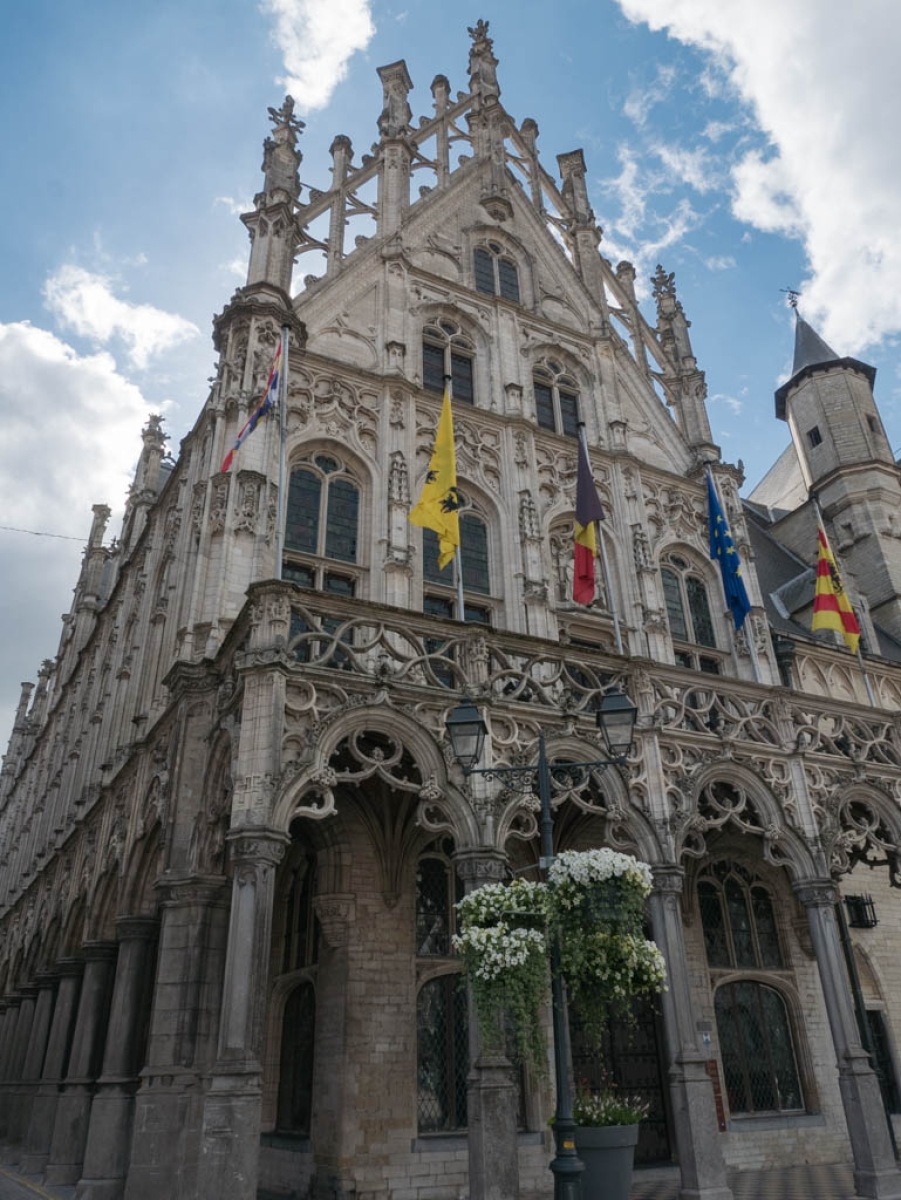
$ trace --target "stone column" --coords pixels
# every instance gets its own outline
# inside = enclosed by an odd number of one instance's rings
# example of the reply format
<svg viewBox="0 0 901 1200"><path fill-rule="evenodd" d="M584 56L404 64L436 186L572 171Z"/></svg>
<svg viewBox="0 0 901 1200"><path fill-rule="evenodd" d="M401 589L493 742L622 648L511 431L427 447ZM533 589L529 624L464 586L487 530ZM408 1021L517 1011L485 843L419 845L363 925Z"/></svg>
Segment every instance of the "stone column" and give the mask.
<svg viewBox="0 0 901 1200"><path fill-rule="evenodd" d="M720 1141L713 1089L703 1053L697 1045L681 911L684 871L674 863L653 867L654 890L649 901L654 938L666 960L668 990L661 994L669 1064L668 1074L676 1145L681 1175L680 1200L732 1200L732 1193L728 1185Z"/></svg>
<svg viewBox="0 0 901 1200"><path fill-rule="evenodd" d="M14 1081L11 1077L11 1063L15 1054L15 1034L21 1002L21 996L12 995L6 998L6 1008L4 1013L2 1034L3 1040L0 1046L0 1141L5 1140L7 1130L8 1114L11 1102L11 1093L15 1085Z"/></svg>
<svg viewBox="0 0 901 1200"><path fill-rule="evenodd" d="M99 1063L109 1009L111 988L117 948L115 943L97 941L83 944L85 967L67 1074L63 1083L55 1117L49 1159L45 1169L45 1183L52 1185L75 1184L80 1177L95 1081L99 1070Z"/></svg>
<svg viewBox="0 0 901 1200"><path fill-rule="evenodd" d="M6 1066L6 1079L2 1107L0 1111L4 1141L9 1143L13 1137L16 1129L15 1114L15 1106L33 1021L37 988L33 986L19 988L19 1005L14 1027L13 1040ZM5 1163L12 1160L8 1145L2 1156ZM17 1152L12 1157L18 1158Z"/></svg>
<svg viewBox="0 0 901 1200"><path fill-rule="evenodd" d="M134 1111L134 1100L143 1051L142 1034L149 1007L150 953L160 925L154 918L124 917L115 921L119 949L101 1074L91 1108L82 1175L76 1191L77 1200L117 1200L122 1194L127 1173Z"/></svg>
<svg viewBox="0 0 901 1200"><path fill-rule="evenodd" d="M37 992L30 1035L22 1067L21 1080L14 1099L9 1125L10 1154L5 1160L11 1163L18 1163L21 1156L23 1142L29 1126L30 1117L36 1092L40 1083L50 1030L57 982L56 972L41 972L37 979Z"/></svg>
<svg viewBox="0 0 901 1200"><path fill-rule="evenodd" d="M892 1148L877 1078L860 1040L834 910L838 896L836 887L829 878L798 881L793 886L806 911L837 1059L839 1085L854 1162L855 1195L861 1197L896 1200L901 1197L901 1177Z"/></svg>
<svg viewBox="0 0 901 1200"><path fill-rule="evenodd" d="M468 1139L470 1200L519 1200L519 1173L517 1127L518 1096L516 1083L510 1061L497 1047L484 1047L481 1042L475 1006L469 991L469 1012L470 1072L468 1078ZM460 851L455 857L455 865L467 894L484 884L501 882L505 876L506 858L502 852L489 848Z"/></svg>
<svg viewBox="0 0 901 1200"><path fill-rule="evenodd" d="M261 1053L271 949L271 929L276 868L289 840L285 832L264 828L240 828L229 833L234 872L217 1060L205 1100L197 1194L203 1196L227 1196L232 1200L256 1200L261 1121L262 1079Z"/></svg>
<svg viewBox="0 0 901 1200"><path fill-rule="evenodd" d="M42 1174L48 1160L62 1080L65 1076L72 1036L78 1005L84 963L81 959L69 958L57 961L55 972L58 979L57 993L39 1085L35 1094L24 1139L20 1170L28 1174Z"/></svg>
<svg viewBox="0 0 901 1200"><path fill-rule="evenodd" d="M215 1044L227 917L226 878L218 875L165 876L155 884L160 894L161 922L146 1063L140 1073L141 1084L135 1100L131 1154L125 1193L127 1200L153 1200L195 1197L203 1098L203 1078L215 1060Z"/></svg>

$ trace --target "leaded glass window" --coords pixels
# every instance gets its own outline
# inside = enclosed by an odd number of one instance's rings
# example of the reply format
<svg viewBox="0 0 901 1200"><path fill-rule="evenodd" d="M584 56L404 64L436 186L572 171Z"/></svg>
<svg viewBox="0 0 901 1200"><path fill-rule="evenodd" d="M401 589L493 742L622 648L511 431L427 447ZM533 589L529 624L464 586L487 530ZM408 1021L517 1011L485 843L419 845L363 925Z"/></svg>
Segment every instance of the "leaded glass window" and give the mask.
<svg viewBox="0 0 901 1200"><path fill-rule="evenodd" d="M785 966L771 895L768 889L741 865L727 862L718 862L707 869L698 884L698 900L708 962L711 967L782 970Z"/></svg>
<svg viewBox="0 0 901 1200"><path fill-rule="evenodd" d="M446 957L452 954L451 938L455 930L454 905L463 897L462 884L455 871L451 859L453 844L449 838L441 844L435 843L435 849L422 855L418 860L416 878L416 954L421 957Z"/></svg>
<svg viewBox="0 0 901 1200"><path fill-rule="evenodd" d="M469 1064L467 999L465 977L461 972L442 975L423 984L417 998L417 1093L418 1127L420 1133L434 1133L465 1129L467 1125L467 1080Z"/></svg>
<svg viewBox="0 0 901 1200"><path fill-rule="evenodd" d="M355 593L356 581L354 576L330 570L322 560L330 560L355 565L359 557L360 492L358 482L340 459L320 452L296 465L291 472L288 492L285 534L285 556L282 569L283 578L304 586L351 596Z"/></svg>
<svg viewBox="0 0 901 1200"><path fill-rule="evenodd" d="M733 1114L801 1110L804 1106L791 1028L785 1001L776 989L756 981L746 980L723 985L716 992L715 1009L722 1062L730 1108Z"/></svg>
<svg viewBox="0 0 901 1200"><path fill-rule="evenodd" d="M578 390L576 383L564 370L560 363L552 359L545 359L533 371L533 388L536 407L536 418L540 427L572 437L578 437L578 425L580 420Z"/></svg>
<svg viewBox="0 0 901 1200"><path fill-rule="evenodd" d="M476 290L485 295L498 295L519 304L520 294L517 266L499 243L492 241L475 249L473 259L474 279Z"/></svg>
<svg viewBox="0 0 901 1200"><path fill-rule="evenodd" d="M425 326L423 330L423 388L443 394L445 374L451 376L452 399L474 405L474 375L473 371L474 349L472 343L453 321L443 319L436 323Z"/></svg>
<svg viewBox="0 0 901 1200"><path fill-rule="evenodd" d="M315 993L311 982L303 982L291 992L285 1004L283 1017L276 1127L279 1132L309 1133L312 1107L315 1018Z"/></svg>
<svg viewBox="0 0 901 1200"><path fill-rule="evenodd" d="M661 564L661 576L665 604L671 636L674 643L683 642L716 649L716 638L706 583L686 559L676 554L669 554ZM714 674L719 672L719 662L716 658L687 651L677 646L675 650L677 663Z"/></svg>
<svg viewBox="0 0 901 1200"><path fill-rule="evenodd" d="M487 525L480 515L472 511L465 511L469 503L464 493L458 492L461 509L460 522L460 552L464 590L487 595L491 592L490 581ZM438 566L440 549L438 533L429 529L423 529L423 577L427 582L454 587L454 565L450 563L442 569Z"/></svg>

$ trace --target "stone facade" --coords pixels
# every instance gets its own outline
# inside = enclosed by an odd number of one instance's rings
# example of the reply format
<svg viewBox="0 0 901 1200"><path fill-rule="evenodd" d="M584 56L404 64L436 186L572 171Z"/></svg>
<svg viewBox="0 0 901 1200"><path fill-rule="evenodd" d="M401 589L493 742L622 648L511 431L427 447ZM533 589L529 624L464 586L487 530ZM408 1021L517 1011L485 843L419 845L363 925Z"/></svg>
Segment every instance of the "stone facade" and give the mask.
<svg viewBox="0 0 901 1200"><path fill-rule="evenodd" d="M597 772L554 795L559 846L612 845L638 854L655 868L649 924L669 963L670 986L648 1026L643 1081L623 1065L623 1083L655 1090L659 1157L679 1161L685 1198L730 1200L725 1168L853 1159L858 1196L901 1197L878 1081L860 1038L836 897L871 892L880 924L850 931L877 1064L893 1073L901 936L896 892L901 825L901 666L868 652L871 706L859 666L842 648L770 626L735 467L722 463L707 421L704 384L672 275L653 276L654 325L640 312L631 264L610 265L589 203L582 151L559 156L560 186L539 164L535 121L515 122L502 106L492 42L482 21L471 32L468 90L432 81L433 113L413 122L405 63L383 66L379 143L358 161L346 136L334 139L332 186L303 195L298 180L302 127L290 99L272 111L262 188L244 222L252 238L248 279L214 321L219 370L208 400L173 462L157 419L150 420L119 540L103 544L109 510L99 504L59 652L24 689L0 782L0 1119L4 1161L76 1190L79 1200L271 1196L502 1200L548 1191L550 1084L482 1054L448 936L461 889L539 865L534 798L462 773L450 753L444 718L464 695L479 705L491 730L485 763L530 764L543 732L551 759L598 760L595 713L603 693L618 685L639 705L635 745L626 765ZM468 621L454 621L454 588L408 516L428 469L446 371L452 376ZM584 421L610 570L589 607L570 598L577 419ZM877 518L860 497L876 476L886 497L900 481L882 442L858 438L830 449L826 519L852 505L855 522ZM722 494L754 608L735 637L707 546L706 467ZM282 331L287 331L287 478L279 495L279 421L264 421L224 473L220 464L261 394ZM853 388L816 376L796 381L803 410L848 407L878 418L869 388L845 359L819 374L853 373ZM879 541L880 625L891 630L901 612L901 554L886 515ZM325 274L292 285L293 260L324 250ZM788 544L812 523L807 505L784 517ZM738 1031L750 1022L768 1033L754 1056ZM347 223L371 225L349 245Z"/></svg>

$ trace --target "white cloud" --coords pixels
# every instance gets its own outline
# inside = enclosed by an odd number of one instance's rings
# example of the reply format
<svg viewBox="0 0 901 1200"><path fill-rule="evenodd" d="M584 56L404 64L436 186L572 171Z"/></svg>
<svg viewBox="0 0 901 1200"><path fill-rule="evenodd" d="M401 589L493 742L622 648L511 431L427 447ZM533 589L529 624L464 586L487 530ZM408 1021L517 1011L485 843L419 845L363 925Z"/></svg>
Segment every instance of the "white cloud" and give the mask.
<svg viewBox="0 0 901 1200"><path fill-rule="evenodd" d="M261 12L276 18L272 38L282 54L286 75L276 80L293 96L301 111L322 108L327 104L335 87L347 75L347 63L356 51L365 49L375 32L369 0L261 0Z"/></svg>
<svg viewBox="0 0 901 1200"><path fill-rule="evenodd" d="M901 327L901 226L901 142L897 137L895 115L901 107L901 75L896 68L901 41L901 8L890 0L863 0L851 8L839 0L758 0L751 6L743 0L618 0L626 16L704 50L710 57L710 80L727 79L769 141L768 151L748 150L733 171L735 215L759 229L803 239L811 273L804 285L803 309L828 342L844 353L855 353Z"/></svg>
<svg viewBox="0 0 901 1200"><path fill-rule="evenodd" d="M674 145L659 142L652 145L652 150L666 167L673 179L688 185L700 193L707 193L722 184L722 173L711 160L706 149L702 147L692 150Z"/></svg>
<svg viewBox="0 0 901 1200"><path fill-rule="evenodd" d="M736 266L736 261L732 255L715 255L705 259L704 264L708 270L717 271L731 269Z"/></svg>
<svg viewBox="0 0 901 1200"><path fill-rule="evenodd" d="M0 415L5 433L0 443L0 476L3 480L3 526L86 538L92 521L91 504L107 503L119 514L140 448L140 432L150 410L139 389L118 373L112 357L104 352L83 356L51 333L23 322L0 325ZM60 633L60 614L69 609L83 547L79 542L0 530L0 621L5 629L15 629L16 635L0 641L0 741L10 729L18 691L15 681L34 678L41 659L55 655ZM109 533L119 526L115 515Z"/></svg>
<svg viewBox="0 0 901 1200"><path fill-rule="evenodd" d="M221 263L219 269L224 273L230 276L240 279L242 283L246 280L247 272L247 260L246 256L239 255L226 262Z"/></svg>
<svg viewBox="0 0 901 1200"><path fill-rule="evenodd" d="M709 397L709 403L724 403L736 415L740 414L742 410L742 401L735 397L722 393L718 393Z"/></svg>
<svg viewBox="0 0 901 1200"><path fill-rule="evenodd" d="M624 114L640 128L644 127L650 110L669 96L676 78L676 69L673 65L657 64L657 72L655 80L649 85L636 86L628 95L623 107Z"/></svg>
<svg viewBox="0 0 901 1200"><path fill-rule="evenodd" d="M140 369L146 367L151 357L199 335L198 327L180 315L168 313L147 304L134 304L114 296L112 279L66 263L47 279L44 289L45 304L63 327L103 345L118 336L126 343L131 364Z"/></svg>
<svg viewBox="0 0 901 1200"><path fill-rule="evenodd" d="M218 196L214 198L213 204L224 206L231 216L239 216L252 210L253 206L252 202L228 196Z"/></svg>

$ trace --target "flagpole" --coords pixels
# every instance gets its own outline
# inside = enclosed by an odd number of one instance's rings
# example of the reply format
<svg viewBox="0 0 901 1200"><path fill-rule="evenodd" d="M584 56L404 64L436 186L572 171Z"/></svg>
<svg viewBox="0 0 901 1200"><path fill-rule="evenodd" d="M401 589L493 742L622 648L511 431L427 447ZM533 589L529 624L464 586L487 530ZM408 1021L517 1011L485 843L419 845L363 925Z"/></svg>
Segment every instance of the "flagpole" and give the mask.
<svg viewBox="0 0 901 1200"><path fill-rule="evenodd" d="M870 706L876 708L877 704L869 676L864 663L860 649L860 645L858 640L856 655L862 674L866 692ZM822 530L831 554L838 566L838 562L834 550L831 546L825 526L823 515L815 495L811 494L810 498L813 505L817 520L818 528ZM844 577L844 572L840 570L840 574ZM853 604L851 608L853 613Z"/></svg>
<svg viewBox="0 0 901 1200"><path fill-rule="evenodd" d="M286 512L287 508L285 490L287 432L287 400L289 325L283 324L281 328L281 377L279 383L278 485L277 494L276 563L275 579L282 581Z"/></svg>
<svg viewBox="0 0 901 1200"><path fill-rule="evenodd" d="M454 562L454 570L456 590L456 599L457 619L465 623L465 606L463 588L463 582L461 548L459 542L455 549ZM444 374L443 379L449 398L453 401L453 382L452 375Z"/></svg>
<svg viewBox="0 0 901 1200"><path fill-rule="evenodd" d="M605 542L601 529L601 521L595 521L595 533L610 610L613 621L617 653L622 656L624 651L615 593L611 577ZM586 461L590 462L584 421L578 421L578 433L585 455Z"/></svg>
<svg viewBox="0 0 901 1200"><path fill-rule="evenodd" d="M760 668L752 628L745 632L745 637L751 662L753 678L756 683L761 683ZM725 513L717 485L708 462L706 468L707 477L716 499L721 512ZM736 632L733 620L730 624L733 647L736 643ZM724 582L721 577L724 594L724 599L728 600ZM738 558L740 564L741 558L736 546L735 551Z"/></svg>

